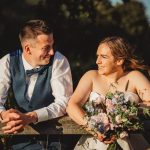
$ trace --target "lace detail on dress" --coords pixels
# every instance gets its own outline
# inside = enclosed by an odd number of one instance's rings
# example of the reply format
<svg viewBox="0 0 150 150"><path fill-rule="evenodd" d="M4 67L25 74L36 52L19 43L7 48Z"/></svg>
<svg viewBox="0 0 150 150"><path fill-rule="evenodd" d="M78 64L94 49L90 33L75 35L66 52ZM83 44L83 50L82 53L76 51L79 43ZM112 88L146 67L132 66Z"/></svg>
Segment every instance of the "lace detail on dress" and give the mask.
<svg viewBox="0 0 150 150"><path fill-rule="evenodd" d="M105 102L105 96L96 92L92 91L90 94L89 99L89 101L93 101L97 103Z"/></svg>
<svg viewBox="0 0 150 150"><path fill-rule="evenodd" d="M93 101L97 103L101 103L101 102L105 103L105 96L94 91L93 90L90 94L89 99L89 101ZM131 102L139 103L140 100L137 94L133 93L134 92L125 91L124 93L125 99L126 101L131 100L133 101Z"/></svg>
<svg viewBox="0 0 150 150"><path fill-rule="evenodd" d="M132 102L139 103L140 101L140 99L138 95L132 92L127 91L125 92L124 93L125 98L128 102L129 99L131 101L132 99Z"/></svg>

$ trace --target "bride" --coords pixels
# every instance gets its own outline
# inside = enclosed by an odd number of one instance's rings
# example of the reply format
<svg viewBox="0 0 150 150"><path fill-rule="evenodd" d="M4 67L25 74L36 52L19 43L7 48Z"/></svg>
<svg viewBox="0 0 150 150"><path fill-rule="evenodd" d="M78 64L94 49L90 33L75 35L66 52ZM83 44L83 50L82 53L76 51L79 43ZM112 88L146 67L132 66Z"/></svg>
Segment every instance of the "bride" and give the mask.
<svg viewBox="0 0 150 150"><path fill-rule="evenodd" d="M121 37L109 37L100 42L98 47L96 64L98 65L98 70L91 70L85 73L81 79L74 93L68 103L67 112L72 119L78 124L83 126L87 124L87 120L84 120L86 113L81 107L87 102L88 98L92 100L105 97L105 96L108 91L115 92L115 90L124 92L127 98L132 98L136 102L146 106L150 106L150 82L138 69L149 69L140 63L135 57L132 53L132 49L128 42ZM103 135L98 132L95 140L94 135L85 135L81 137L74 150L106 150L109 144L115 140L111 139L108 141L104 141ZM120 146L123 150L130 150L134 149L133 140L134 139L125 138L123 139L118 139L117 141ZM145 143L142 148L143 149L148 147L148 144L143 140ZM136 145L141 144L142 141L138 142L137 140ZM88 128L87 130L89 130L89 126Z"/></svg>

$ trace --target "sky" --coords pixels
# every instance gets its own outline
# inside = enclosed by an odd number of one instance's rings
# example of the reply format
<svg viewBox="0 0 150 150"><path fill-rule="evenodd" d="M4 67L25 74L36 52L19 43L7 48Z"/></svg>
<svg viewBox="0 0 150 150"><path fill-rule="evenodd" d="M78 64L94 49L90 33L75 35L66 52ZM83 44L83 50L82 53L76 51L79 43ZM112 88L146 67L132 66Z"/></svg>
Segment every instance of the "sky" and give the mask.
<svg viewBox="0 0 150 150"><path fill-rule="evenodd" d="M143 3L145 7L146 14L148 18L148 19L150 23L150 0L137 0ZM114 5L117 3L119 3L123 1L121 0L111 0Z"/></svg>

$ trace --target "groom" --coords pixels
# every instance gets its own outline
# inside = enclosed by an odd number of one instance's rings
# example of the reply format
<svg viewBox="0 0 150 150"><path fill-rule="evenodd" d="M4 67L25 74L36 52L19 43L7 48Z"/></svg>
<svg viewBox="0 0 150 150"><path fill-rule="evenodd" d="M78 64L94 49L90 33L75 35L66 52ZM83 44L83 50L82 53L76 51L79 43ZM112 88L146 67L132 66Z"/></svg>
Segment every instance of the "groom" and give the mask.
<svg viewBox="0 0 150 150"><path fill-rule="evenodd" d="M1 72L0 77L0 114L1 122L7 124L2 129L4 133L9 134L15 134L21 132L25 126L32 123L37 126L39 122L44 122L51 119L62 116L64 116L67 103L73 91L71 73L69 64L65 56L64 56L59 52L53 49L54 40L52 31L46 22L42 20L30 20L24 24L19 34L19 38L21 43L22 49L13 52L3 57L0 61L0 68ZM41 143L44 139L24 137L13 141L13 149L43 149L44 147ZM4 106L8 95L8 91L11 86L12 88L15 99L11 101L17 105L17 109L10 109L6 110Z"/></svg>

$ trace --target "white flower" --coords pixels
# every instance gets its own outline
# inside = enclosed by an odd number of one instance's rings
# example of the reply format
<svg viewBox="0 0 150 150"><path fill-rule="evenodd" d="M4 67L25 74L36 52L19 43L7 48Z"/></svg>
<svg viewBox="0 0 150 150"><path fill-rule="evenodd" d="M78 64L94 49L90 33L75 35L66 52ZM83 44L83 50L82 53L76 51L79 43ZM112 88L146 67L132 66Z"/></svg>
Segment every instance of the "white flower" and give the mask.
<svg viewBox="0 0 150 150"><path fill-rule="evenodd" d="M123 118L122 121L123 122L125 122L129 120L127 118Z"/></svg>
<svg viewBox="0 0 150 150"><path fill-rule="evenodd" d="M125 110L126 115L127 114L131 111L127 109L128 110Z"/></svg>
<svg viewBox="0 0 150 150"><path fill-rule="evenodd" d="M105 101L105 97L104 96L99 94L95 92L91 92L90 96L89 101L93 101L95 103L99 104Z"/></svg>
<svg viewBox="0 0 150 150"><path fill-rule="evenodd" d="M115 118L115 120L118 124L123 122L122 121L121 115L117 115Z"/></svg>
<svg viewBox="0 0 150 150"><path fill-rule="evenodd" d="M117 104L117 99L115 98L113 98L112 101L113 104Z"/></svg>
<svg viewBox="0 0 150 150"><path fill-rule="evenodd" d="M125 131L124 131L120 133L120 138L123 138L128 136L128 133Z"/></svg>
<svg viewBox="0 0 150 150"><path fill-rule="evenodd" d="M119 95L117 94L114 95L115 98L119 98Z"/></svg>
<svg viewBox="0 0 150 150"><path fill-rule="evenodd" d="M125 92L124 98L125 96L125 102L128 102L129 101L133 103L133 102L137 104L138 104L139 101L137 100L139 99L136 94L132 93L132 94L128 92ZM135 95L136 95L136 96L135 97Z"/></svg>

